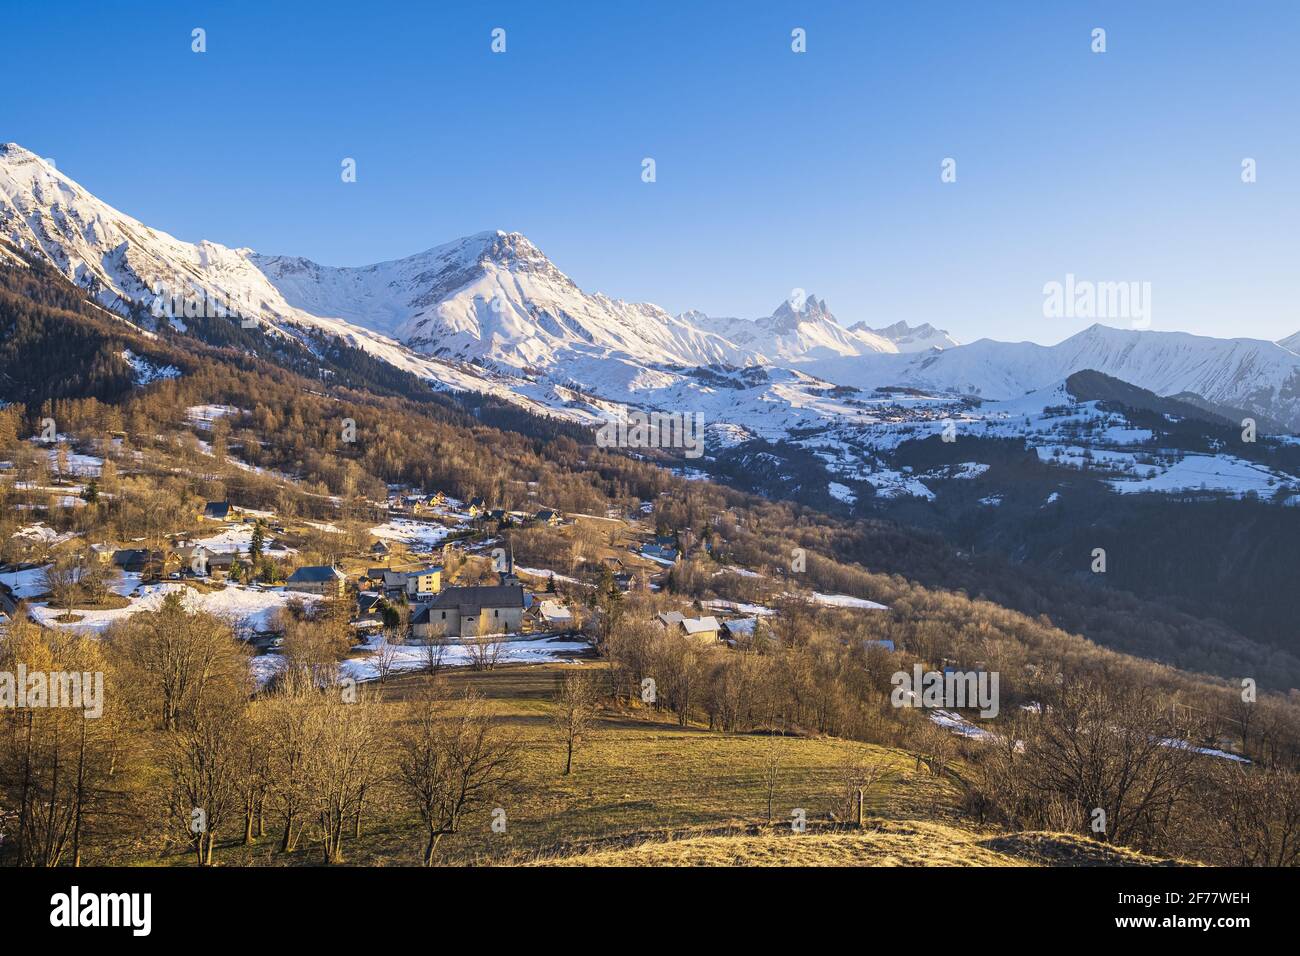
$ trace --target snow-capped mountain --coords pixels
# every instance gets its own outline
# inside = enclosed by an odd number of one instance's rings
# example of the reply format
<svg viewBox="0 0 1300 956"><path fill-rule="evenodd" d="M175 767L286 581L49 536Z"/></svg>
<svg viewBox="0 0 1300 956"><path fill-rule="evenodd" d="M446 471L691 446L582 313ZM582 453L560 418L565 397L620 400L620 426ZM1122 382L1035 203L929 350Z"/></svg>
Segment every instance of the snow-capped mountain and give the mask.
<svg viewBox="0 0 1300 956"><path fill-rule="evenodd" d="M695 411L730 434L778 437L784 432L846 417L869 423L872 401L846 398L851 390L905 385L940 393L1009 400L1090 368L1164 395L1191 393L1222 406L1247 409L1300 428L1300 334L1281 343L1094 326L1054 346L982 340L963 346L935 327L841 325L821 298L801 296L759 319L714 318L695 311L672 316L660 307L583 291L522 234L486 231L398 260L360 267L330 267L297 257L264 255L205 241L189 243L145 225L108 205L29 150L0 144L0 257L6 243L50 263L111 309L151 302L157 287L185 296L213 299L311 347L317 335L336 336L384 361L452 389L486 392L581 420L594 420L617 403Z"/></svg>
<svg viewBox="0 0 1300 956"><path fill-rule="evenodd" d="M810 295L802 298L783 301L771 315L752 320L736 318L711 317L697 311L685 313L681 318L693 325L710 331L748 351L758 364L793 363L828 358L853 357L877 353L892 353L900 351L889 339L866 330L851 330L839 324L822 299Z"/></svg>
<svg viewBox="0 0 1300 956"><path fill-rule="evenodd" d="M882 338L892 343L898 352L907 353L928 351L932 349L947 349L957 347L960 343L947 332L936 328L927 322L914 327L903 321L878 329L872 329L862 322L854 323L849 330L864 335Z"/></svg>
<svg viewBox="0 0 1300 956"><path fill-rule="evenodd" d="M338 318L385 333L423 354L485 360L517 368L553 367L565 353L624 355L641 362L698 365L714 363L747 364L752 360L743 350L716 335L673 317L655 305L630 303L582 291L523 235L497 231L476 234L404 259L358 268L333 268L298 258L253 256L252 260L293 306L311 314Z"/></svg>

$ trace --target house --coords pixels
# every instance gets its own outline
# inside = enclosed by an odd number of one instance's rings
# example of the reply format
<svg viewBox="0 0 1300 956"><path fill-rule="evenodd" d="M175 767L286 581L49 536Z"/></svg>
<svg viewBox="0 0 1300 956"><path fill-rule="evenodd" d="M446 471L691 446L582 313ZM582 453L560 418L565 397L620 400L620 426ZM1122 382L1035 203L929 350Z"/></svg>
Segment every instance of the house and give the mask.
<svg viewBox="0 0 1300 956"><path fill-rule="evenodd" d="M562 523L562 515L558 512L552 509L540 509L534 516L535 520L539 521L549 526L556 526Z"/></svg>
<svg viewBox="0 0 1300 956"><path fill-rule="evenodd" d="M466 509L469 515L473 517L477 517L486 510L486 504L483 498L479 496L475 496L470 499Z"/></svg>
<svg viewBox="0 0 1300 956"><path fill-rule="evenodd" d="M378 569L380 573L380 578L384 592L390 594L405 591L406 587L406 576L405 572L400 572L389 569Z"/></svg>
<svg viewBox="0 0 1300 956"><path fill-rule="evenodd" d="M329 598L338 598L343 596L345 588L346 578L342 572L331 566L304 566L295 570L286 582L285 590L320 595Z"/></svg>
<svg viewBox="0 0 1300 956"><path fill-rule="evenodd" d="M215 571L229 572L236 563L247 564L238 554L233 552L207 552L206 557L206 563L209 574Z"/></svg>
<svg viewBox="0 0 1300 956"><path fill-rule="evenodd" d="M411 596L437 594L441 589L441 575L444 569L440 566L430 566L425 568L405 572L405 591Z"/></svg>
<svg viewBox="0 0 1300 956"><path fill-rule="evenodd" d="M641 551L642 556L660 563L675 564L680 556L676 548L658 543L649 543L644 546Z"/></svg>
<svg viewBox="0 0 1300 956"><path fill-rule="evenodd" d="M715 643L719 640L721 625L715 616L706 616L699 618L687 618L678 611L657 614L657 620L666 630L690 637L702 643Z"/></svg>
<svg viewBox="0 0 1300 956"><path fill-rule="evenodd" d="M439 491L431 494L425 497L424 502L428 507L438 507L444 505L446 501L446 496L443 492Z"/></svg>
<svg viewBox="0 0 1300 956"><path fill-rule="evenodd" d="M98 543L91 545L90 550L94 558L101 564L107 564L111 563L115 550L112 545Z"/></svg>
<svg viewBox="0 0 1300 956"><path fill-rule="evenodd" d="M571 627L573 623L573 616L571 611L559 602L552 600L541 600L529 610L541 624L554 628L564 628Z"/></svg>
<svg viewBox="0 0 1300 956"><path fill-rule="evenodd" d="M221 501L219 502L207 502L204 509L203 517L208 519L225 521L230 517L231 507L229 501Z"/></svg>
<svg viewBox="0 0 1300 956"><path fill-rule="evenodd" d="M357 596L357 610L355 624L367 627L382 624L382 609L384 605L384 599L380 594L373 592L359 592Z"/></svg>
<svg viewBox="0 0 1300 956"><path fill-rule="evenodd" d="M210 553L206 547L200 544L178 547L175 552L181 563L181 572L188 572L196 576L206 576L208 572L208 562Z"/></svg>
<svg viewBox="0 0 1300 956"><path fill-rule="evenodd" d="M521 628L525 605L524 588L518 585L499 585L495 586L450 587L443 590L427 605L423 606L412 618L412 634L420 640L435 637L474 637L482 635L516 633Z"/></svg>
<svg viewBox="0 0 1300 956"><path fill-rule="evenodd" d="M374 555L380 557L387 557L390 552L389 546L384 541L377 541L370 547L369 552Z"/></svg>
<svg viewBox="0 0 1300 956"><path fill-rule="evenodd" d="M111 561L114 566L124 571L134 573L161 573L165 564L165 554L161 551L152 551L145 549L122 549L113 552Z"/></svg>

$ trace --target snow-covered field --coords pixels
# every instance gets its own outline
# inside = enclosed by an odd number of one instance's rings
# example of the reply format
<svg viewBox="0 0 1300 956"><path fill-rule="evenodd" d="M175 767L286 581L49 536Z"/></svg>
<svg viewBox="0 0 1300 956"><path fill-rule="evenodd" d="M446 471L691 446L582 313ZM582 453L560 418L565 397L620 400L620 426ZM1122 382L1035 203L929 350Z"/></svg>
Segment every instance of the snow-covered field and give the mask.
<svg viewBox="0 0 1300 956"><path fill-rule="evenodd" d="M875 610L887 610L888 606L860 598L847 595L834 595L811 592L811 597L814 602L822 605L846 608L853 608Z"/></svg>
<svg viewBox="0 0 1300 956"><path fill-rule="evenodd" d="M435 523L398 518L394 518L387 522L369 529L370 534L383 540L399 542L414 550L431 550L445 540L452 531L448 528Z"/></svg>
<svg viewBox="0 0 1300 956"><path fill-rule="evenodd" d="M1135 479L1117 479L1109 481L1110 486L1121 493L1149 492L1173 492L1195 490L1222 491L1239 496L1253 491L1263 498L1271 496L1286 477L1259 465L1228 455L1189 455L1162 469L1150 469L1145 476Z"/></svg>
<svg viewBox="0 0 1300 956"><path fill-rule="evenodd" d="M215 553L235 553L246 554L251 546L253 531L253 524L229 525L217 533L199 538L192 539L191 544L200 545ZM264 547L268 548L276 542L273 536L264 532ZM275 549L282 554L296 553L294 548Z"/></svg>
<svg viewBox="0 0 1300 956"><path fill-rule="evenodd" d="M585 642L541 637L502 640L496 664L530 664L576 660L591 647ZM340 677L361 682L376 680L379 674L372 653L381 636L374 633L361 645L353 649L368 652L344 660L340 666ZM419 671L427 667L426 646L417 644L394 645L393 673ZM254 679L261 684L267 683L283 666L284 658L275 652L253 657L252 668ZM443 649L442 662L443 667L465 667L474 663L470 645L449 642Z"/></svg>
<svg viewBox="0 0 1300 956"><path fill-rule="evenodd" d="M270 629L274 614L292 601L309 606L320 599L315 596L294 592L287 592L281 588L264 589L241 585L229 584L221 591L202 593L180 583L166 582L140 586L138 597L132 598L129 606L118 609L73 611L81 620L68 623L57 622L60 610L41 605L31 609L32 616L46 626L100 633L115 623L142 611L157 611L168 593L184 592L184 606L194 611L204 611L221 617L235 624L241 624L256 630ZM113 590L128 594L138 583L138 575L126 575L123 584Z"/></svg>

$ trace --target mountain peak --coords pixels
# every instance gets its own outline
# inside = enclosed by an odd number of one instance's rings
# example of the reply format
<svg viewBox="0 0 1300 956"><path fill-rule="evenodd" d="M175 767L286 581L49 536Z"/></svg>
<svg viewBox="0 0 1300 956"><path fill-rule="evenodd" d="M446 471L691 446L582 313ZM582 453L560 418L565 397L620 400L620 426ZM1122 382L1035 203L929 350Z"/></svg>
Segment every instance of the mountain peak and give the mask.
<svg viewBox="0 0 1300 956"><path fill-rule="evenodd" d="M801 322L835 322L834 316L828 309L824 300L810 294L800 300L794 298L784 299L769 317L757 321L776 331L785 332L793 331Z"/></svg>
<svg viewBox="0 0 1300 956"><path fill-rule="evenodd" d="M40 159L37 155L14 142L0 143L0 156L16 159Z"/></svg>
<svg viewBox="0 0 1300 956"><path fill-rule="evenodd" d="M877 336L895 344L900 352L916 352L927 351L932 348L943 349L952 348L959 344L947 331L936 328L928 322L913 327L902 319L892 324L878 329L871 328L864 322L857 322L850 327L850 331L865 335Z"/></svg>

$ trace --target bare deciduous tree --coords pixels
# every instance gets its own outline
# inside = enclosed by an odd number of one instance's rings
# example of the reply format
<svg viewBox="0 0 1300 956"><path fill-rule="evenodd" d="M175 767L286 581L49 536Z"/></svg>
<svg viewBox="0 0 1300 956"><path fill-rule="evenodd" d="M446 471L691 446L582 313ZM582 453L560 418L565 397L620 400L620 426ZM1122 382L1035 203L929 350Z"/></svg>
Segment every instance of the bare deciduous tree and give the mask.
<svg viewBox="0 0 1300 956"><path fill-rule="evenodd" d="M397 781L418 812L428 831L423 861L427 867L433 863L440 838L456 832L463 815L488 804L502 788L514 781L517 770L518 744L502 734L488 712L481 697L469 692L453 705L433 693L411 704L411 720L397 738L394 764Z"/></svg>
<svg viewBox="0 0 1300 956"><path fill-rule="evenodd" d="M571 671L564 674L558 681L553 699L558 708L554 720L566 747L564 775L571 774L573 755L588 735L597 711L600 697L597 679L594 674L584 671Z"/></svg>

